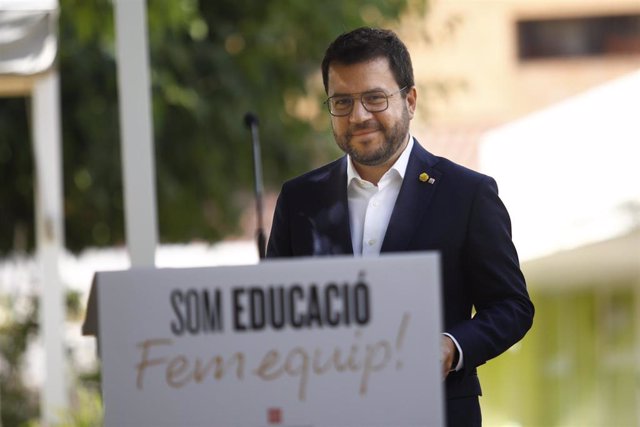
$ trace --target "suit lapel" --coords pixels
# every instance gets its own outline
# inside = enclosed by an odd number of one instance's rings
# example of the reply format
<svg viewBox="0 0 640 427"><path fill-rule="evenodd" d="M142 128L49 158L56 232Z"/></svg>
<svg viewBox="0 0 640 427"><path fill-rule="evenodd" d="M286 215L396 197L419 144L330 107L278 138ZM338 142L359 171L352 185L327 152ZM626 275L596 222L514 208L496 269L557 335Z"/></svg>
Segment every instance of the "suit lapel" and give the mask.
<svg viewBox="0 0 640 427"><path fill-rule="evenodd" d="M414 138L414 144L400 191L393 210L380 252L394 252L406 250L415 234L416 227L422 220L430 204L432 197L440 182L441 172L436 169L437 158L427 152Z"/></svg>
<svg viewBox="0 0 640 427"><path fill-rule="evenodd" d="M351 237L347 190L347 157L343 156L335 165L326 176L326 184L325 188L327 192L324 197L320 194L310 195L310 197L316 197L320 200L326 200L327 204L319 210L313 221L313 225L319 236L314 236L315 245L320 245L314 248L314 254L329 254L333 255L346 254L353 254L353 248ZM322 236L328 237L324 240Z"/></svg>

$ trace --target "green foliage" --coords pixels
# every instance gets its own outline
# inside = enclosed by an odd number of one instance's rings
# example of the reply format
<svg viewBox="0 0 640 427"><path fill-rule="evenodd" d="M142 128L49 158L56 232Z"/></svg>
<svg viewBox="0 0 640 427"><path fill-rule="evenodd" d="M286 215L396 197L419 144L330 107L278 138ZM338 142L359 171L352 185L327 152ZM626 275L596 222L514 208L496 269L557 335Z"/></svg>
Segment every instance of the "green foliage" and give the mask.
<svg viewBox="0 0 640 427"><path fill-rule="evenodd" d="M160 236L163 242L181 242L193 239L215 240L234 232L241 209L245 207L253 180L250 134L243 124L244 113L252 111L259 115L266 188L278 190L282 181L334 156L335 150L328 129L328 120L320 107L323 94L318 73L321 59L327 44L340 33L362 25L383 26L394 22L410 4L424 10L424 0L375 0L306 2L298 0L177 0L148 2L149 37ZM60 0L59 65L62 86L64 177L66 243L72 251L88 246L112 245L124 242L124 226L115 58L113 3L108 0ZM14 212L12 196L2 196L2 204L8 203L10 224L0 235L0 253L11 249L12 227L20 220L32 224L26 212L29 205L23 196L23 210ZM27 138L20 126L2 126L3 134L9 132L10 149ZM14 104L9 108L1 99L0 111L15 110L5 120L10 123L23 113ZM27 167L20 166L10 187L17 185L22 175L31 176ZM8 144L3 137L0 141L0 162Z"/></svg>
<svg viewBox="0 0 640 427"><path fill-rule="evenodd" d="M22 252L33 246L34 202L33 173L33 161L30 150L30 133L27 123L27 103L25 99L21 98L0 99L0 254L12 250Z"/></svg>
<svg viewBox="0 0 640 427"><path fill-rule="evenodd" d="M18 426L23 425L38 415L38 395L23 384L22 377L23 360L28 344L37 332L37 306L35 298L3 298L0 302L0 420L2 426Z"/></svg>
<svg viewBox="0 0 640 427"><path fill-rule="evenodd" d="M99 392L95 390L81 388L77 395L77 400L74 405L74 410L65 415L60 427L98 427L102 425L103 417L103 408L101 396Z"/></svg>
<svg viewBox="0 0 640 427"><path fill-rule="evenodd" d="M58 59L61 81L65 214L66 241L70 249L77 250L89 245L106 245L124 241L124 226L118 114L114 41L113 4L107 0L89 2L70 0L60 2L59 53Z"/></svg>
<svg viewBox="0 0 640 427"><path fill-rule="evenodd" d="M29 344L38 333L38 310L37 297L24 295L0 298L0 426L14 426L37 427L41 425L39 418L39 398L38 391L26 386L23 381L24 358ZM100 372L76 373L75 383L71 393L70 408L59 415L60 422L57 427L95 427L102 424L103 410L99 390ZM66 311L68 320L77 320L84 311L79 293L70 290L66 295Z"/></svg>

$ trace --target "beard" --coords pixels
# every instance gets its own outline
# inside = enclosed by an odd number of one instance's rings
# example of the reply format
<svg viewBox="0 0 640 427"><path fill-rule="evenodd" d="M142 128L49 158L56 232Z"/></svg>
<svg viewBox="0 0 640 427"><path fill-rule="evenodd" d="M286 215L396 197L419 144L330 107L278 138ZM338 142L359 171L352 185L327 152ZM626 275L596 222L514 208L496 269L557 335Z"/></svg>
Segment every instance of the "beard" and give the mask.
<svg viewBox="0 0 640 427"><path fill-rule="evenodd" d="M356 125L350 127L345 134L339 136L333 128L334 137L338 146L357 163L368 166L378 166L385 163L394 157L406 140L408 134L410 118L407 109L403 108L402 117L389 128L387 128L377 121L372 120ZM371 150L361 149L356 145L352 143L353 132L364 130L377 130L382 132L384 137L383 143L379 146ZM374 144L371 140L363 143L366 145Z"/></svg>

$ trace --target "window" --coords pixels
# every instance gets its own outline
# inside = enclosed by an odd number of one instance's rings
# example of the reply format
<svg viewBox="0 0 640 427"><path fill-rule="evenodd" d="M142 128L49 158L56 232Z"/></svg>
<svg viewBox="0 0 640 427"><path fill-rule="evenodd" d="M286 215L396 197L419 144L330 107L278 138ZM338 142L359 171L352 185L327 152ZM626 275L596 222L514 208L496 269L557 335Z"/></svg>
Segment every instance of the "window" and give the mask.
<svg viewBox="0 0 640 427"><path fill-rule="evenodd" d="M626 15L622 16L609 16L538 20L524 20L517 23L518 48L518 55L521 60L565 57L572 57L606 55L625 55L640 54L640 15Z"/></svg>

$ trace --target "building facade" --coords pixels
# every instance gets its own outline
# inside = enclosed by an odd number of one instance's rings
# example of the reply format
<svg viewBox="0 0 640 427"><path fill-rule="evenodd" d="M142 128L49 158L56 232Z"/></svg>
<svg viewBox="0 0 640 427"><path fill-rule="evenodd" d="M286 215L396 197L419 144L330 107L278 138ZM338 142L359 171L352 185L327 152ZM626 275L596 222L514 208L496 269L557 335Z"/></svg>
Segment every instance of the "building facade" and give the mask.
<svg viewBox="0 0 640 427"><path fill-rule="evenodd" d="M496 178L514 223L514 238L538 234L547 242L544 251L523 250L523 269L537 310L533 328L521 343L479 369L484 394L481 399L485 426L640 426L640 205L640 169L632 166L639 161L640 124L625 108L637 108L640 95L637 84L628 86L634 93L609 98L608 89L593 89L640 71L640 0L432 0L425 18L409 17L398 31L411 50L423 107L412 125L413 133L430 151L489 174L505 171ZM605 210L603 200L613 193L622 195ZM499 151L486 148L500 135L504 137ZM599 217L585 212L602 208ZM520 246L529 245L532 236L520 241ZM552 229L552 222L568 224ZM606 230L602 224L616 224Z"/></svg>

